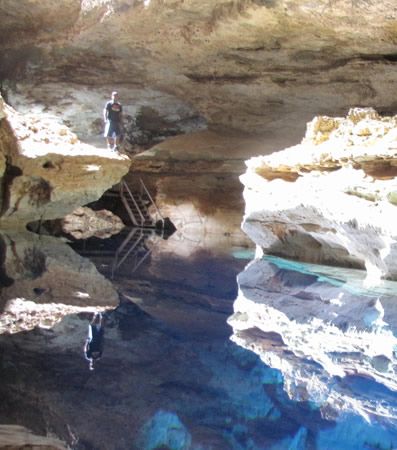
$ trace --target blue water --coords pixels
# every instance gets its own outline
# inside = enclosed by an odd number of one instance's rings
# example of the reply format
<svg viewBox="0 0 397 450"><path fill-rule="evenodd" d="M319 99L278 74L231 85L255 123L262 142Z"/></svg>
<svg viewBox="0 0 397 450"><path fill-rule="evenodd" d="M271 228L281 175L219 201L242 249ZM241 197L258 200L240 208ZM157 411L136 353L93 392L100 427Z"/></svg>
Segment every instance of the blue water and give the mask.
<svg viewBox="0 0 397 450"><path fill-rule="evenodd" d="M397 449L397 428L394 420L377 420L376 415L369 417L350 409L339 414L325 410L321 404L308 400L291 399L285 390L283 374L278 369L264 364L257 354L232 342L230 338L233 332L226 320L234 313L233 304L238 295L237 277L254 257L253 249L224 245L213 248L198 247L189 251L173 243L158 240L138 268L135 263L147 254L144 247L138 255L130 255L115 271L114 258L107 250L120 246L121 237L114 242L99 243L104 254L89 253L90 246L98 248L98 241L71 246L92 260L99 272L112 281L120 296L120 306L105 310L106 322L104 355L91 374L82 355L82 342L72 339L71 332L83 336L90 315L84 313L68 315L50 331L33 330L11 336L0 335L1 355L0 422L24 425L38 434L52 433L65 441L72 449L201 450L332 450ZM346 389L371 398L383 398L391 404L397 401L395 392L372 380L353 376L345 378ZM313 276L337 289L345 285L347 281L328 273L324 267L320 275L309 267L276 258L269 258L269 262L288 272ZM272 337L272 345L283 345Z"/></svg>

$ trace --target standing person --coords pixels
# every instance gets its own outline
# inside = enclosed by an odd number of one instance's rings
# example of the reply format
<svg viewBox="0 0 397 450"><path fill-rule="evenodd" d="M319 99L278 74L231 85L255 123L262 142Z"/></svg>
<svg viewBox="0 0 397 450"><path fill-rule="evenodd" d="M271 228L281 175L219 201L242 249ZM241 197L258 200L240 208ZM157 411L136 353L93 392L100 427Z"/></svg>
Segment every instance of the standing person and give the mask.
<svg viewBox="0 0 397 450"><path fill-rule="evenodd" d="M93 318L89 325L88 330L88 336L85 343L84 348L85 357L89 362L89 369L94 371L94 363L102 357L104 340L104 328L101 313L96 313Z"/></svg>
<svg viewBox="0 0 397 450"><path fill-rule="evenodd" d="M118 99L118 94L115 90L112 93L111 99L107 102L103 111L103 115L105 124L104 138L105 137L107 141L108 150L109 149L117 150L119 145L122 133L122 106Z"/></svg>

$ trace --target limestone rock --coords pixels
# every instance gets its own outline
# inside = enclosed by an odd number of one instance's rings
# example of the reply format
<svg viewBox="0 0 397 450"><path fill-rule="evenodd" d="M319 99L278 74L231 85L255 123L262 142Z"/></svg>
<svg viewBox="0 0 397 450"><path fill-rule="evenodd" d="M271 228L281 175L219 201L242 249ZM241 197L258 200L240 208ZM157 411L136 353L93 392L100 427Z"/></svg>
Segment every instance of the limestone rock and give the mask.
<svg viewBox="0 0 397 450"><path fill-rule="evenodd" d="M86 239L93 236L105 239L121 231L124 227L124 225L120 218L109 211L105 210L93 211L92 209L85 207L79 207L65 217L62 222L62 228L64 232L71 235L77 239Z"/></svg>
<svg viewBox="0 0 397 450"><path fill-rule="evenodd" d="M18 94L20 84L25 104L40 105L54 111L60 104L70 111L73 105L76 114L67 114L74 130L82 129L81 118L92 124L100 115L105 95L109 95L113 87L119 86L129 108L128 114L134 119L139 116L141 108L152 108L166 124L168 135L206 124L212 129L232 129L264 135L284 134L287 122L289 135L297 139L303 131L305 122L317 115L345 114L351 105L379 106L384 112L395 109L392 93L395 89L394 68L397 12L393 0L373 2L362 0L349 0L305 2L298 0L211 0L169 1L151 0L128 2L121 0L91 1L65 0L61 2L46 0L40 3L23 0L19 2L4 1L0 7L0 15L5 18L0 25L0 76L10 94ZM160 98L172 100L174 113L165 113ZM87 101L87 97L96 98L95 105ZM145 128L136 133L145 136ZM79 93L70 97L72 90Z"/></svg>
<svg viewBox="0 0 397 450"><path fill-rule="evenodd" d="M47 303L41 304L31 300L27 300L23 298L15 298L10 300L6 303L0 319L0 334L12 334L19 333L23 331L29 331L38 328L47 330L51 329L62 321L67 316L74 314L78 314L93 315L94 313L106 309L96 306L75 306L56 303ZM42 298L45 298L52 288L48 287L46 288L34 288L34 292L42 291ZM37 295L34 300L39 296Z"/></svg>
<svg viewBox="0 0 397 450"><path fill-rule="evenodd" d="M353 413L361 415L366 421L369 416L375 418L378 423L397 422L397 403L388 393L396 391L395 375L397 368L397 361L395 352L397 323L396 296L396 282L387 282L383 286L367 291L363 272L349 269L342 269L291 262L273 257L255 260L238 276L239 294L234 304L234 313L228 321L234 330L232 340L258 354L265 363L282 372L285 390L292 399L319 404L324 416L343 422ZM370 399L366 394L376 388L379 394Z"/></svg>
<svg viewBox="0 0 397 450"><path fill-rule="evenodd" d="M34 85L29 81L19 80L16 90L10 90L8 95L10 103L21 113L27 113L34 109L37 115L46 115L50 114L57 118L76 133L80 140L97 146L103 144L103 132L104 126L102 113L105 103L109 100L110 94L116 87L110 83L99 86L85 86L68 83L66 79L58 82L48 81ZM171 136L196 131L206 128L206 122L191 105L187 105L185 101L155 88L126 85L117 87L120 100L123 106L124 126L123 148L133 153L135 149L142 150L160 142Z"/></svg>
<svg viewBox="0 0 397 450"><path fill-rule="evenodd" d="M251 243L240 229L241 219L244 209L244 202L242 196L242 186L238 178L244 169L244 161L252 154L258 155L265 150L270 152L272 148L256 138L231 134L227 135L208 131L201 131L171 138L133 157L134 172L124 178L131 187L137 184L137 173L141 176L155 200L163 216L168 217L187 241L201 242L219 239L219 235L223 234L228 240L231 236L236 241Z"/></svg>
<svg viewBox="0 0 397 450"><path fill-rule="evenodd" d="M4 168L3 174L2 213L0 220L1 227L23 228L31 221L61 218L78 206L86 204L99 198L103 192L115 184L128 172L130 165L129 157L116 153L112 154L80 142L75 134L66 127L53 118L28 114L21 115L10 107L4 106L7 117L0 120L0 147Z"/></svg>
<svg viewBox="0 0 397 450"><path fill-rule="evenodd" d="M263 252L302 261L367 269L368 277L375 280L379 277L397 279L396 251L397 237L394 225L397 219L397 211L394 200L394 195L397 172L397 148L395 143L397 135L396 117L381 117L372 109L350 110L347 118L318 117L308 124L308 131L301 144L267 156L253 158L247 162L247 172L240 178L245 187L244 192L246 207L243 228Z"/></svg>

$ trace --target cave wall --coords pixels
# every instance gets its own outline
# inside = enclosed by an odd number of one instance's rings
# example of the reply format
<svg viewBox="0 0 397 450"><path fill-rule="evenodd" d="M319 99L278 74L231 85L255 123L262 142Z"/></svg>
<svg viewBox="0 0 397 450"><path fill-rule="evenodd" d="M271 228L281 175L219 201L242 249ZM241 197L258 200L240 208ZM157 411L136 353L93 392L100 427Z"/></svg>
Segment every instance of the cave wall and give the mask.
<svg viewBox="0 0 397 450"><path fill-rule="evenodd" d="M395 76L397 28L397 8L392 1L343 0L308 2L301 0L219 0L215 1L183 0L164 1L156 0L135 1L115 0L79 1L75 0L34 2L26 0L22 2L1 2L0 15L3 19L0 26L0 77L4 88L15 101L26 102L33 99L51 109L64 102L72 87L82 95L73 95L69 100L78 109L80 100L86 107L85 114L92 124L99 116L104 98L114 86L122 90L124 103L130 108L129 113L134 120L144 108L153 108L149 122L158 114L156 126L162 124L168 131L163 135L185 132L204 125L217 130L234 130L273 137L287 132L292 139L298 140L304 131L305 123L318 114L343 115L352 106L375 106L380 113L393 113L397 105L390 93L395 91L396 83ZM174 103L174 115L163 106L167 100ZM67 119L77 128L82 114ZM88 93L94 100L89 103Z"/></svg>

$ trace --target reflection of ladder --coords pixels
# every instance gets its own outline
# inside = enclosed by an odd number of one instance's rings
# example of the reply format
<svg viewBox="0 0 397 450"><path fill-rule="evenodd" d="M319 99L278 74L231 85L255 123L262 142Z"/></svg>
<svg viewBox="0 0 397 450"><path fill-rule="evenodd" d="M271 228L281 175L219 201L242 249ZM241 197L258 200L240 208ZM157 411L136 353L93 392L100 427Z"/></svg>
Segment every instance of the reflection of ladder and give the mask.
<svg viewBox="0 0 397 450"><path fill-rule="evenodd" d="M117 269L128 259L131 269L131 273L137 270L150 254L153 250L147 248L145 244L146 238L154 232L143 228L132 228L131 230L117 250L112 265L112 279Z"/></svg>
<svg viewBox="0 0 397 450"><path fill-rule="evenodd" d="M120 197L133 225L137 227L154 228L159 222L163 224L164 220L158 208L142 180L140 179L140 193L132 193L126 182L121 179L120 186ZM154 218L149 214L148 209L151 205L155 213L155 217Z"/></svg>

